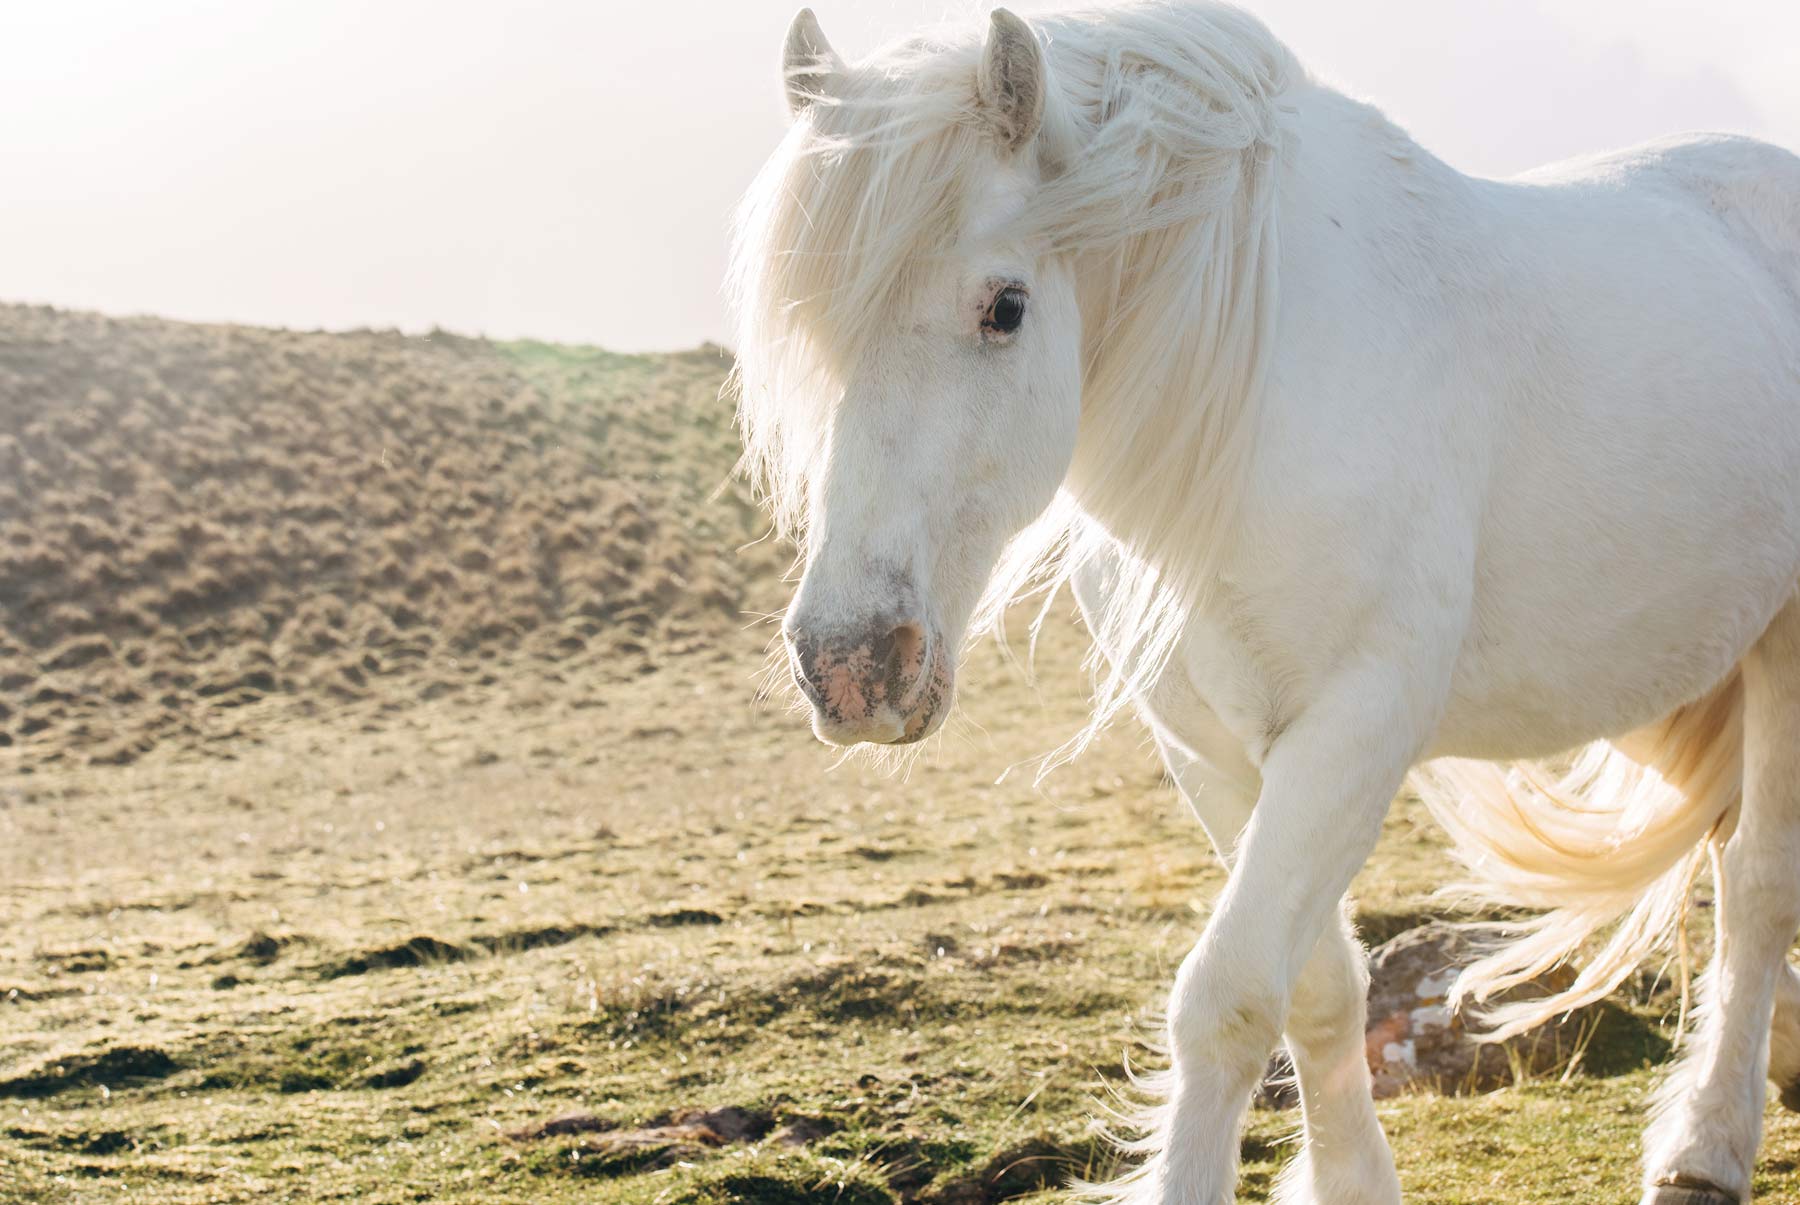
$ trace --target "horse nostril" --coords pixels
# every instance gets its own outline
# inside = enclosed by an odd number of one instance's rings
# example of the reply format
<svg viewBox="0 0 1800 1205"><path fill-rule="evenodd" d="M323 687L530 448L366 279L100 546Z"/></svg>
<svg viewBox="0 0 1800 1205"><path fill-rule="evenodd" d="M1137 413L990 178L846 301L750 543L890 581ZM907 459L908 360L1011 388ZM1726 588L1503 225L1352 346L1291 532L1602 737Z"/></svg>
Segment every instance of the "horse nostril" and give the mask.
<svg viewBox="0 0 1800 1205"><path fill-rule="evenodd" d="M791 669L792 679L799 690L808 703L816 707L823 706L824 698L814 683L798 665L793 665Z"/></svg>
<svg viewBox="0 0 1800 1205"><path fill-rule="evenodd" d="M816 707L822 705L823 698L813 678L817 665L819 648L817 642L809 637L804 630L795 629L785 633L790 672L793 680L805 698Z"/></svg>
<svg viewBox="0 0 1800 1205"><path fill-rule="evenodd" d="M881 667L895 698L907 692L922 672L925 659L926 639L923 625L913 621L906 621L896 626L876 643L876 663Z"/></svg>

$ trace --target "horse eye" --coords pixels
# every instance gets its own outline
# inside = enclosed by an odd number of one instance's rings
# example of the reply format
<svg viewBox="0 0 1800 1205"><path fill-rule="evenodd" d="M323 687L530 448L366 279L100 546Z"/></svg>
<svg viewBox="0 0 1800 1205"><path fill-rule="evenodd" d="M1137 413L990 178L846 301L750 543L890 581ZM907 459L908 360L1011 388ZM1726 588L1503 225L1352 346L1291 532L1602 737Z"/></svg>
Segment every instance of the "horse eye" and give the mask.
<svg viewBox="0 0 1800 1205"><path fill-rule="evenodd" d="M982 330L1002 334L1009 334L1017 330L1022 323L1025 311L1027 294L1023 288L1014 286L1002 289L996 296L982 319Z"/></svg>

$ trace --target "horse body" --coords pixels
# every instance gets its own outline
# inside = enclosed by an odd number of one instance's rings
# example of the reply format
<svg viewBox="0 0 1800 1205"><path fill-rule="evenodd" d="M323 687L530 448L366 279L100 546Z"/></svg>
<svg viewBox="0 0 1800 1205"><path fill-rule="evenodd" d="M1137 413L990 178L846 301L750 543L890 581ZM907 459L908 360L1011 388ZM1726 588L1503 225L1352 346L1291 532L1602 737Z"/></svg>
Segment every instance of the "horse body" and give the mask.
<svg viewBox="0 0 1800 1205"><path fill-rule="evenodd" d="M1705 139L1648 147L1503 184L1461 178L1355 104L1321 89L1295 104L1346 110L1329 139L1304 126L1281 217L1283 302L1278 339L1223 586L1185 643L1184 658L1202 693L1254 751L1342 658L1367 642L1366 622L1407 623L1422 597L1459 611L1453 665L1413 656L1420 674L1448 676L1449 694L1424 756L1540 757L1637 728L1706 693L1740 659L1800 579L1800 301L1774 261L1720 217L1717 196L1747 178L1775 182L1800 199L1800 163L1778 149L1740 139ZM1306 162L1317 145L1330 148L1319 169ZM1107 526L1129 529L1129 516L1099 516Z"/></svg>
<svg viewBox="0 0 1800 1205"><path fill-rule="evenodd" d="M826 740L910 742L941 723L959 643L985 583L992 611L1038 570L1072 585L1106 661L1095 721L1133 705L1233 873L1168 1002L1171 1071L1138 1168L1114 1198L1149 1205L1218 1205L1233 1198L1237 1123L1270 1047L1284 1035L1299 1072L1307 1138L1279 1193L1291 1205L1397 1201L1399 1184L1369 1096L1363 1045L1365 969L1339 905L1405 775L1432 758L1535 758L1596 741L1563 782L1510 778L1486 763L1445 763L1457 795L1426 796L1498 899L1550 908L1511 946L1467 971L1459 989L1478 998L1544 970L1602 931L1613 935L1566 994L1507 1017L1502 1033L1611 990L1672 929L1707 845L1721 865L1721 956L1702 984L1699 1028L1647 1138L1644 1200L1655 1205L1730 1205L1747 1195L1766 1074L1799 1077L1800 981L1782 959L1800 920L1800 406L1800 160L1747 139L1692 137L1488 182L1453 172L1368 107L1306 79L1255 20L1219 4L1148 4L1029 25L1000 11L984 39L913 42L863 69L842 62L804 11L789 34L787 75L797 126L746 202L736 276L746 452L807 562L785 629L795 676Z"/></svg>
<svg viewBox="0 0 1800 1205"><path fill-rule="evenodd" d="M1696 161L1714 160L1718 174L1690 181L1724 189L1746 169L1781 183L1800 206L1800 164L1784 152L1747 141L1721 140L1651 147L1523 188L1493 189L1527 213L1537 272L1520 276L1515 300L1533 319L1505 333L1515 364L1510 389L1491 394L1501 413L1488 445L1498 450L1480 534L1474 614L1479 638L1466 644L1437 752L1486 756L1534 756L1646 724L1710 689L1746 652L1800 580L1800 376L1800 305L1788 280L1711 209L1719 201L1669 177Z"/></svg>

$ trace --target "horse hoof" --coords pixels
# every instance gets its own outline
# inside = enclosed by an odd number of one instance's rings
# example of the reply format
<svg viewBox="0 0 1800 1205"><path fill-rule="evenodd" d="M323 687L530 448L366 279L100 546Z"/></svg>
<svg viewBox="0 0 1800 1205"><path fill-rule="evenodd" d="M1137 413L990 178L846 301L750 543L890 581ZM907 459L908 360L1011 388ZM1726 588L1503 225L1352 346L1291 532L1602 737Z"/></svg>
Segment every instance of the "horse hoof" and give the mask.
<svg viewBox="0 0 1800 1205"><path fill-rule="evenodd" d="M1783 1106L1790 1111L1800 1113L1800 1078L1786 1085L1780 1095L1780 1100Z"/></svg>
<svg viewBox="0 0 1800 1205"><path fill-rule="evenodd" d="M1741 1205L1740 1197L1698 1177L1676 1174L1659 1181L1643 1198L1642 1205Z"/></svg>

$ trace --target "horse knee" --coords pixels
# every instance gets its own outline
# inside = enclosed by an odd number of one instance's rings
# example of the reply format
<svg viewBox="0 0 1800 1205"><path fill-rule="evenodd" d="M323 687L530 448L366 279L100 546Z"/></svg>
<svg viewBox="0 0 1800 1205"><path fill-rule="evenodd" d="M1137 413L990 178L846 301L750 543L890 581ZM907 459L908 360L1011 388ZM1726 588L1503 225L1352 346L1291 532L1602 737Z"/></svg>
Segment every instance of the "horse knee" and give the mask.
<svg viewBox="0 0 1800 1205"><path fill-rule="evenodd" d="M1260 1071L1278 1040L1285 1007L1278 991L1254 970L1239 974L1198 963L1184 968L1171 997L1168 1019L1171 1048L1178 1065L1198 1059L1250 1074Z"/></svg>
<svg viewBox="0 0 1800 1205"><path fill-rule="evenodd" d="M1360 1050L1366 1021L1369 974L1366 953L1346 928L1328 931L1320 941L1296 985L1285 1029L1290 1040L1304 1048L1339 1045L1351 1037Z"/></svg>
<svg viewBox="0 0 1800 1205"><path fill-rule="evenodd" d="M1177 1054L1203 1053L1210 1057L1227 1052L1242 1052L1242 1057L1255 1067L1260 1068L1279 1039L1281 1028L1280 1010L1273 997L1257 993L1231 991L1204 1001L1186 1001L1171 1019L1171 1037Z"/></svg>

